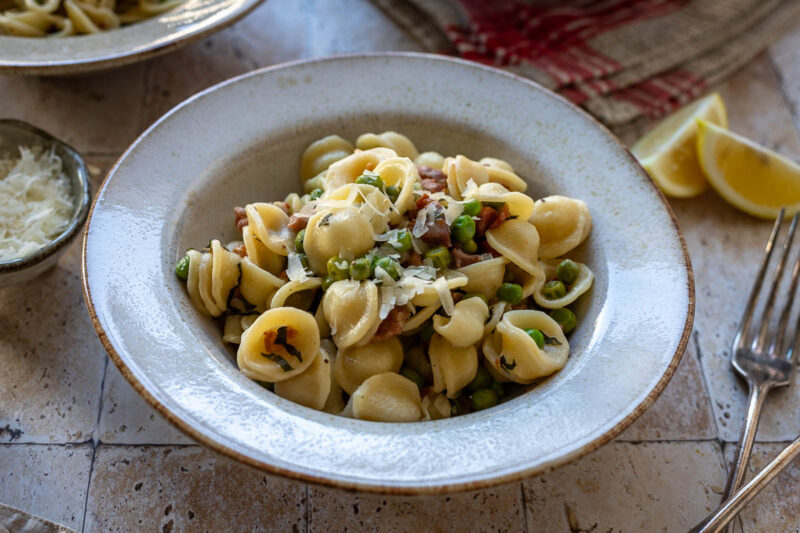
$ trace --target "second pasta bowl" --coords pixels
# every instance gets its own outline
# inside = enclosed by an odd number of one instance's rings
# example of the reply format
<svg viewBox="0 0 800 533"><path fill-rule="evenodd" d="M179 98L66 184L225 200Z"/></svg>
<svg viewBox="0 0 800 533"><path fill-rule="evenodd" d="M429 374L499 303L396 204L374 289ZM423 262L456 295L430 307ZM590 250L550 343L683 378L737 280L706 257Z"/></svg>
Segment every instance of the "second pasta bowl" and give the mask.
<svg viewBox="0 0 800 533"><path fill-rule="evenodd" d="M652 402L670 377L686 344L693 309L691 273L678 230L658 191L619 142L581 111L532 83L473 64L425 55L389 54L312 61L258 71L200 93L162 118L125 153L99 193L87 231L84 268L87 304L108 351L137 390L175 424L205 444L255 466L308 481L367 490L410 493L475 488L530 475L593 450L622 430ZM380 79L380 97L361 82ZM347 98L317 90L333 86Z"/></svg>

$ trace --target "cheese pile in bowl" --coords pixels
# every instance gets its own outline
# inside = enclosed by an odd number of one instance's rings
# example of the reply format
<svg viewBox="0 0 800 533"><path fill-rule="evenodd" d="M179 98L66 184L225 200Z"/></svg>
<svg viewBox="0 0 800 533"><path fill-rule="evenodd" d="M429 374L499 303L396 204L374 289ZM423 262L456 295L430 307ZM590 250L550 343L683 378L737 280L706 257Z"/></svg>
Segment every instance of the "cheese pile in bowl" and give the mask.
<svg viewBox="0 0 800 533"><path fill-rule="evenodd" d="M19 147L19 156L0 156L0 241L0 262L27 257L43 247L61 234L69 225L74 209L74 201L68 176L64 173L62 159L52 150L47 150L37 147Z"/></svg>

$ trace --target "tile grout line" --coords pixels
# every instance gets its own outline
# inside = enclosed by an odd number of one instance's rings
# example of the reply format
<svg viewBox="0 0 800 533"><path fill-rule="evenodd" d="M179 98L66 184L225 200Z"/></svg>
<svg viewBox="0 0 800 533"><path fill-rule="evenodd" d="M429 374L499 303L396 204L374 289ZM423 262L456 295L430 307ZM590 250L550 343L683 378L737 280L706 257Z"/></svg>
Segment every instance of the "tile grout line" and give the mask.
<svg viewBox="0 0 800 533"><path fill-rule="evenodd" d="M89 473L87 481L87 490L84 503L84 510L81 531L85 531L86 518L88 511L88 502L96 455L99 439L99 426L103 408L103 402L104 390L108 369L109 358L105 356L103 371L103 375L100 386L98 406L98 410L94 429L90 441L92 445L92 458L90 464Z"/></svg>
<svg viewBox="0 0 800 533"><path fill-rule="evenodd" d="M305 490L305 523L304 532L309 533L310 527L311 516L310 495L310 486L306 483L304 484Z"/></svg>

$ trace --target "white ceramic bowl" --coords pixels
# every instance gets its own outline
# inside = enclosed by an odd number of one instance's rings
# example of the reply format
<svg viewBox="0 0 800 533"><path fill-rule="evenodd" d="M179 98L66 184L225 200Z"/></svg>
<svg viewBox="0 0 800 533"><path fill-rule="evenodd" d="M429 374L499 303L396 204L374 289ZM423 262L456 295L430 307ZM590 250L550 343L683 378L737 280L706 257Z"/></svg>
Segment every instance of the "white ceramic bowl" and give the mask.
<svg viewBox="0 0 800 533"><path fill-rule="evenodd" d="M228 26L249 12L265 0L187 0L183 4L172 10L152 18L114 30L93 35L85 35L60 38L25 38L0 35L0 74L65 75L79 74L124 65L166 53Z"/></svg>
<svg viewBox="0 0 800 533"><path fill-rule="evenodd" d="M618 140L582 111L530 81L464 61L418 54L380 54L323 59L277 66L235 78L192 97L159 120L131 146L110 173L97 198L85 237L84 278L87 305L101 339L124 375L153 406L192 437L218 451L265 470L316 483L373 491L419 493L482 487L544 471L596 449L621 431L648 407L668 382L686 345L693 316L693 279L683 241L671 212L658 190ZM299 156L309 142L333 132L352 139L361 132L380 132L390 128L406 134L422 149L472 157L493 156L508 160L529 183L532 196L559 193L584 199L592 211L595 229L578 254L595 270L596 284L578 309L579 325L570 340L572 354L565 368L529 393L487 410L442 421L400 424L359 421L314 411L275 396L241 374L215 323L197 314L172 268L188 247L202 246L212 235L225 241L235 236L232 207L250 202L276 200L298 189Z"/></svg>

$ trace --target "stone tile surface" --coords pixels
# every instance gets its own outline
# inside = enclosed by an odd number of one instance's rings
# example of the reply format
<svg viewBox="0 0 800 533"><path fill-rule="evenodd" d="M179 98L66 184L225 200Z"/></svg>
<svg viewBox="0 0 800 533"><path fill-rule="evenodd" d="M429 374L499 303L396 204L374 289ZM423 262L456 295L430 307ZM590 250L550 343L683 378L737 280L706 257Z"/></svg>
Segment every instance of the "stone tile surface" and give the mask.
<svg viewBox="0 0 800 533"><path fill-rule="evenodd" d="M176 531L279 531L299 532L305 529L306 490L303 485L274 478L196 446L183 447L145 446L110 446L102 444L97 448L87 504L85 532Z"/></svg>
<svg viewBox="0 0 800 533"><path fill-rule="evenodd" d="M113 363L107 364L103 393L102 410L98 427L98 438L103 443L126 444L194 444L194 441L177 429L141 398L125 379Z"/></svg>
<svg viewBox="0 0 800 533"><path fill-rule="evenodd" d="M93 452L91 444L73 445L16 445L0 445L0 503L4 504L78 530L82 527L85 503Z"/></svg>
<svg viewBox="0 0 800 533"><path fill-rule="evenodd" d="M143 86L145 65L139 64L107 72L79 77L61 78L39 77L0 76L0 117L25 120L67 142L85 154L115 154L122 151L139 133L143 107Z"/></svg>
<svg viewBox="0 0 800 533"><path fill-rule="evenodd" d="M762 531L779 532L800 532L800 461L796 460L746 506L739 516L740 521L731 529L735 532L741 531L750 532ZM757 443L754 447L746 478L748 480L769 463L788 443ZM724 451L726 462L732 464L736 449L735 444L727 444Z"/></svg>
<svg viewBox="0 0 800 533"><path fill-rule="evenodd" d="M562 467L550 473L523 482L528 532L604 532L653 531L685 532L719 503L725 480L721 448L714 442L694 443L612 443L572 464Z"/></svg>
<svg viewBox="0 0 800 533"><path fill-rule="evenodd" d="M710 189L697 199L670 200L685 236L695 272L697 300L695 324L696 345L719 431L719 437L726 441L737 441L746 408L746 391L743 382L736 377L730 365L730 347L771 227L771 222L758 220L731 207ZM766 57L762 56L718 88L727 103L731 129L788 155L800 155L800 139L793 127L788 109L781 96L777 80ZM800 386L774 391L768 399L758 438L762 440L784 440L793 438L800 430L800 418L791 415L800 403Z"/></svg>
<svg viewBox="0 0 800 533"><path fill-rule="evenodd" d="M624 441L657 440L695 440L712 439L716 437L717 430L696 351L696 338L693 337L671 381L653 405L616 439Z"/></svg>
<svg viewBox="0 0 800 533"><path fill-rule="evenodd" d="M496 531L515 532L524 530L524 515L520 484L514 483L493 489L442 496L411 497L357 494L331 489L309 488L309 532L379 531L384 532L422 531L430 532L465 531Z"/></svg>
<svg viewBox="0 0 800 533"><path fill-rule="evenodd" d="M795 21L793 27L788 31L775 43L771 46L769 53L778 75L783 93L790 105L796 129L800 131L800 56L797 52L800 47L800 21Z"/></svg>

